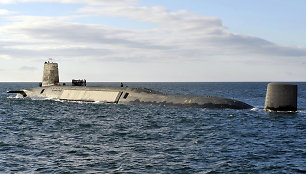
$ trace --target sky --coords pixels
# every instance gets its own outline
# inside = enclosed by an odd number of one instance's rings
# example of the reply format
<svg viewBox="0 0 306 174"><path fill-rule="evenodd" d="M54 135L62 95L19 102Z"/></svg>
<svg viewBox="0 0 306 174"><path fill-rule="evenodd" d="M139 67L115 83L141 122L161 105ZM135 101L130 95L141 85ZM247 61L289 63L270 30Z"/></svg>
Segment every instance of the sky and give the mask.
<svg viewBox="0 0 306 174"><path fill-rule="evenodd" d="M111 0L0 0L0 82L41 82L43 72L43 63L51 58L59 64L60 81L67 82L73 79L86 79L93 82L212 82L306 81L306 0L256 0Z"/></svg>

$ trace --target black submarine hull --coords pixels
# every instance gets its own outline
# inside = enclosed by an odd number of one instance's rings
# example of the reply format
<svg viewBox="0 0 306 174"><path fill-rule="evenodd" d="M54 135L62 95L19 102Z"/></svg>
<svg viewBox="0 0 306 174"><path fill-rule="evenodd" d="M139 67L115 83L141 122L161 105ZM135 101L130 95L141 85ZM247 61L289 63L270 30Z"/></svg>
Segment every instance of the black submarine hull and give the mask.
<svg viewBox="0 0 306 174"><path fill-rule="evenodd" d="M230 99L208 96L177 95L173 94L167 94L145 88L111 87L100 87L78 86L64 86L54 85L52 86L38 87L36 88L20 90L21 91L8 91L8 93L18 93L18 95L29 98L45 98L72 101L97 102L112 103L119 104L142 105L154 105L171 107L190 108L195 108L222 109L249 109L253 108L252 106L240 101Z"/></svg>

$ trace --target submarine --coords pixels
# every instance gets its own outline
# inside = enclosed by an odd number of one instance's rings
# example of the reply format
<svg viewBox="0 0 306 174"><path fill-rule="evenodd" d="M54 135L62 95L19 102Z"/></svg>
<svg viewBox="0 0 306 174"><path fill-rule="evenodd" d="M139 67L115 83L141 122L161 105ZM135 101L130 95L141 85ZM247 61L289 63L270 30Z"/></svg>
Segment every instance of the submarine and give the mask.
<svg viewBox="0 0 306 174"><path fill-rule="evenodd" d="M72 80L72 85L70 86L64 84L60 85L59 81L58 64L50 61L44 63L43 79L39 86L35 88L7 91L7 93L17 93L17 96L28 98L45 98L59 100L93 102L97 102L118 104L139 105L152 105L187 108L230 109L249 109L253 108L252 106L243 102L236 100L224 98L209 96L180 95L178 94L168 94L146 88L137 88L123 87L123 85L116 87L104 87L86 86L86 80Z"/></svg>

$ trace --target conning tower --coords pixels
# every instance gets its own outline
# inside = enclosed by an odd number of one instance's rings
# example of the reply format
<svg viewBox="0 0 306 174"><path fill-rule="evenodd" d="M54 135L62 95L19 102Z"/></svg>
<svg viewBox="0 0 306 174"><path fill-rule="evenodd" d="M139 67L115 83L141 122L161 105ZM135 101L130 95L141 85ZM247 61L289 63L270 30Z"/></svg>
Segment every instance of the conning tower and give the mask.
<svg viewBox="0 0 306 174"><path fill-rule="evenodd" d="M45 62L44 64L44 68L43 77L42 86L47 86L58 85L59 83L59 77L58 68L58 64L56 63Z"/></svg>

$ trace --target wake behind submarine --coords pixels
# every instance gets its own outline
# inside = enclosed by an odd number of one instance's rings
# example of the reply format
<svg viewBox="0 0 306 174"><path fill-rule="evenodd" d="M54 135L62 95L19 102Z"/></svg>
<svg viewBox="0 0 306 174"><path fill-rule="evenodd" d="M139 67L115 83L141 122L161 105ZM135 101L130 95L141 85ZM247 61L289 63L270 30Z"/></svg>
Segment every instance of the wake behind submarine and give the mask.
<svg viewBox="0 0 306 174"><path fill-rule="evenodd" d="M17 93L17 95L29 98L46 98L73 101L95 102L99 102L119 104L144 105L153 105L188 108L198 108L221 109L249 109L253 108L252 106L240 101L230 99L208 96L177 95L172 94L168 94L145 88L114 87L94 87L86 86L86 80L72 80L72 86L59 85L59 81L58 64L51 62L45 62L44 65L43 80L40 87L29 89L24 89L17 91L9 91L6 93Z"/></svg>

